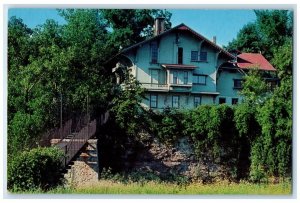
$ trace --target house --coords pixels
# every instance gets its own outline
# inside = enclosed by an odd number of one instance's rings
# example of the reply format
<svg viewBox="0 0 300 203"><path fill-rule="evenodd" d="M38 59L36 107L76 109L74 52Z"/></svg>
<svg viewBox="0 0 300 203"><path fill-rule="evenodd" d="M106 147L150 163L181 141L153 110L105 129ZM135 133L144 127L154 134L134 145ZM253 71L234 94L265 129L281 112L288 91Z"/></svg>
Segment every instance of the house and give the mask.
<svg viewBox="0 0 300 203"><path fill-rule="evenodd" d="M203 104L219 104L223 103L234 104L241 102L242 96L238 94L242 86L243 77L248 70L255 67L267 73L276 71L274 67L260 54L246 53L242 53L238 55L233 55L216 44L216 37L211 41L193 30L184 24L181 24L165 31L164 28L164 19L156 18L154 26L154 36L149 39L133 45L121 51L118 55L114 57L113 63L115 67L114 72L122 67L136 78L146 90L146 99L142 100L143 107L160 110L167 107L180 108L193 108ZM120 81L120 73L118 77Z"/></svg>

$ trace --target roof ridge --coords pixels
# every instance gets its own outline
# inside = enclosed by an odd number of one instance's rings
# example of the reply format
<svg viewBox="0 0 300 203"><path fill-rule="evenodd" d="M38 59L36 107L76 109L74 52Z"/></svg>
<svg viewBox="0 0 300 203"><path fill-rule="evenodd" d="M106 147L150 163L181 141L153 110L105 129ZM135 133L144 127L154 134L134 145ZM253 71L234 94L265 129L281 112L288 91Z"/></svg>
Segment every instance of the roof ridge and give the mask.
<svg viewBox="0 0 300 203"><path fill-rule="evenodd" d="M180 24L161 33L157 35L143 41L135 44L122 50L119 54L126 52L129 50L134 48L140 45L150 41L154 39L164 35L182 26L188 27L187 28L188 30L194 34L198 36L208 42L208 43L221 51L222 51L227 55L233 58L235 58L235 56L230 53L215 43L214 43L204 36L194 30L185 24L184 23L180 23Z"/></svg>

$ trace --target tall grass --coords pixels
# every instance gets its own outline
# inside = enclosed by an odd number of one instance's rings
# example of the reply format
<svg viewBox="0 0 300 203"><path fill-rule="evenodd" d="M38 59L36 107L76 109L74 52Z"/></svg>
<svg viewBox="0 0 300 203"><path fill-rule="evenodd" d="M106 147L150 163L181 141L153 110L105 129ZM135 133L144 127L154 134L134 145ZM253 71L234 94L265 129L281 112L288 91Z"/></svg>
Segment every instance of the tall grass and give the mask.
<svg viewBox="0 0 300 203"><path fill-rule="evenodd" d="M118 182L114 182L107 180L102 180L97 183L90 185L73 188L58 188L48 192L50 193L61 194L200 194L207 195L214 194L212 195L221 194L228 194L251 195L292 195L292 190L291 183L287 182L276 184L264 184L238 183L231 183L223 182L205 185L196 183L192 183L187 185L179 185L168 183L159 183L155 182L137 183L135 182L126 184Z"/></svg>

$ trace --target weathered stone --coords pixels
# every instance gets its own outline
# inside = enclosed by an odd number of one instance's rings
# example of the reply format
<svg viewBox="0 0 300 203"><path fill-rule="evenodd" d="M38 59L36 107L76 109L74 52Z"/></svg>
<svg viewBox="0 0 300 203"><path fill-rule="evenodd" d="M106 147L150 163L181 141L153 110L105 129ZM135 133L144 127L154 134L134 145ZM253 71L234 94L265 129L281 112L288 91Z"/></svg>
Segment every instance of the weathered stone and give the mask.
<svg viewBox="0 0 300 203"><path fill-rule="evenodd" d="M86 185L97 182L98 180L98 172L99 172L98 168L97 157L96 144L95 140L89 140L87 146L82 152L79 156L77 160L74 161L74 163L65 175L66 180L68 185L75 186L75 187L79 185L82 186L82 185Z"/></svg>

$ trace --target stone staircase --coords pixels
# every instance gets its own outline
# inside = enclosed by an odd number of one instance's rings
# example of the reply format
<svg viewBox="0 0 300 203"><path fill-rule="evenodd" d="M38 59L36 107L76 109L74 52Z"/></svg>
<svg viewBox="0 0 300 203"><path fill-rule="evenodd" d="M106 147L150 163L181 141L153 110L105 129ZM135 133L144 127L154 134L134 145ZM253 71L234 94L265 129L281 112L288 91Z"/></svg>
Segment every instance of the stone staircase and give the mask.
<svg viewBox="0 0 300 203"><path fill-rule="evenodd" d="M67 171L64 176L66 180L66 184L69 186L73 186L75 187L79 185L81 186L86 185L93 183L96 183L98 180L98 175L99 169L98 165L97 146L97 139L89 139L86 144L82 149L78 156L69 164Z"/></svg>

